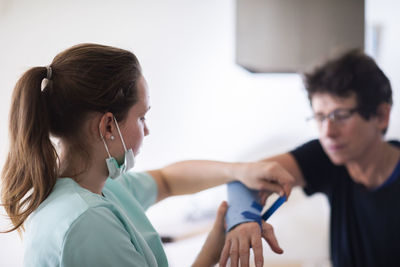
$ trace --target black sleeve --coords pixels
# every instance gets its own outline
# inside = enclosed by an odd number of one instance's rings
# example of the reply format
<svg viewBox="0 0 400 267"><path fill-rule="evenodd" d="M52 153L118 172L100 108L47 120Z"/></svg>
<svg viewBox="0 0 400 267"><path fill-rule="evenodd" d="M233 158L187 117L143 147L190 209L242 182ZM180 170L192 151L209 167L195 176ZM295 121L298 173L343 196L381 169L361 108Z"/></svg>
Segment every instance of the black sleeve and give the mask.
<svg viewBox="0 0 400 267"><path fill-rule="evenodd" d="M307 195L311 195L318 192L329 194L332 187L331 183L335 180L331 178L335 167L324 152L319 140L312 140L298 147L290 152L294 157L298 164L305 180L306 184L304 190Z"/></svg>

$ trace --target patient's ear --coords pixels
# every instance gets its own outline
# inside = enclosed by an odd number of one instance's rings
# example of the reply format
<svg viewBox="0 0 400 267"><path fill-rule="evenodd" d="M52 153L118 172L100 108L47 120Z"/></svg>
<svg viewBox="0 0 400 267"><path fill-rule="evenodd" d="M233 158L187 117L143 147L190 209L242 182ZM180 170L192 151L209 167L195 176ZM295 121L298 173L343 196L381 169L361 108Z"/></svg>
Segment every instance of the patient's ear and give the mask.
<svg viewBox="0 0 400 267"><path fill-rule="evenodd" d="M387 129L389 125L390 114L391 108L391 104L387 103L381 103L378 107L377 111L377 115L378 123L380 129L383 130Z"/></svg>

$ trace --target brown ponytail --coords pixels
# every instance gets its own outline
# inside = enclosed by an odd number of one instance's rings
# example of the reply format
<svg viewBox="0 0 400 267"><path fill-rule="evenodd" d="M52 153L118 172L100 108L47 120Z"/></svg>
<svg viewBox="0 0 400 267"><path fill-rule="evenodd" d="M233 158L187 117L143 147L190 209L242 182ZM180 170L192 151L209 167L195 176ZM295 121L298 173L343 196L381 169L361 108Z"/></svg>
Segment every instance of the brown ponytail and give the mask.
<svg viewBox="0 0 400 267"><path fill-rule="evenodd" d="M125 120L129 110L137 101L137 82L141 76L141 67L135 55L128 51L113 47L95 44L81 44L72 47L58 54L51 63L52 75L46 87L41 91L41 82L47 75L47 69L43 67L36 67L29 70L21 77L14 89L10 114L10 146L8 156L2 172L2 203L14 226L6 232L23 229L23 224L27 218L46 198L51 193L59 174L59 158L50 139L50 135L59 138L65 147L69 147L72 157L80 157L82 161L87 163L90 159L87 147L87 141L82 134L84 125L89 114L95 112L112 112L118 121Z"/></svg>
<svg viewBox="0 0 400 267"><path fill-rule="evenodd" d="M2 203L11 220L13 227L5 232L10 232L14 230L20 229L26 219L40 204L50 193L55 184L57 176L57 163L58 157L49 137L49 121L45 102L42 95L41 86L42 81L46 76L47 71L45 67L36 67L27 71L19 80L14 89L9 119L9 125L10 143L9 152L2 173L2 192L1 197Z"/></svg>

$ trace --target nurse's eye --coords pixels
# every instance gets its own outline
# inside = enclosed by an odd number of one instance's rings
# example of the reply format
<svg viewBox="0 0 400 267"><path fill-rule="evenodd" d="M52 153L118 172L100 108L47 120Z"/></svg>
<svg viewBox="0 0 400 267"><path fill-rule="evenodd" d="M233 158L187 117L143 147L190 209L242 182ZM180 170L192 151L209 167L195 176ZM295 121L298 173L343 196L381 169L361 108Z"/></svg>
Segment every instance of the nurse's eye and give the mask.
<svg viewBox="0 0 400 267"><path fill-rule="evenodd" d="M142 121L146 121L146 118L145 117L141 117L140 120Z"/></svg>

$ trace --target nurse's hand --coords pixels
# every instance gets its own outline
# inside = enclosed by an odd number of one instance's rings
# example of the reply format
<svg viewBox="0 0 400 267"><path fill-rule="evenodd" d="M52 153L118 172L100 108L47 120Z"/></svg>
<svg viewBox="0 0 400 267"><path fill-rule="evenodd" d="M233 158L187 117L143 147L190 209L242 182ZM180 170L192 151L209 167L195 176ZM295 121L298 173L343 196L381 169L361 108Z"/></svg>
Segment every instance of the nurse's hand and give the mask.
<svg viewBox="0 0 400 267"><path fill-rule="evenodd" d="M258 223L254 222L244 223L237 226L230 231L227 235L225 245L222 252L221 257L219 262L220 266L225 267L229 258L230 258L230 266L234 267L239 266L239 261L241 267L249 267L249 262L250 248L253 249L255 265L257 267L262 267L264 262L262 248L262 238L264 238L275 253L282 254L283 252L278 243L271 225L263 221L262 222L262 233Z"/></svg>
<svg viewBox="0 0 400 267"><path fill-rule="evenodd" d="M217 213L216 219L214 223L213 227L208 236L198 256L192 266L193 267L203 267L214 266L218 261L220 257L223 246L224 248L225 236L225 216L228 206L226 201L223 201L219 207Z"/></svg>
<svg viewBox="0 0 400 267"><path fill-rule="evenodd" d="M275 192L282 196L282 195L286 195L287 198L289 198L290 193L295 181L294 177L285 169L277 162L270 161L268 162L264 161L262 162L235 163L233 169L233 177L241 182L249 188L256 190L270 192Z"/></svg>

